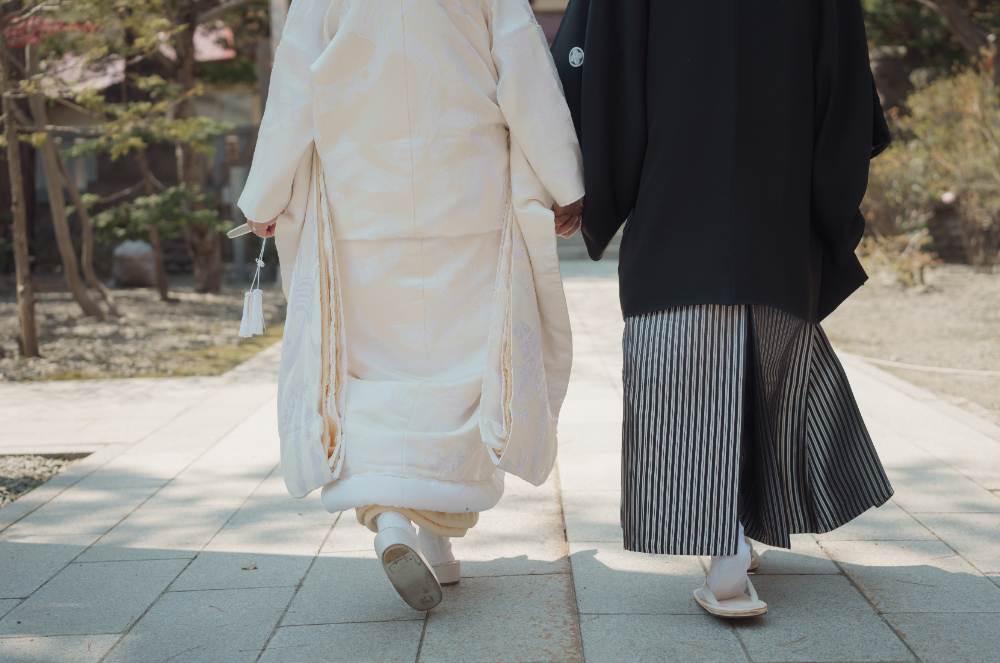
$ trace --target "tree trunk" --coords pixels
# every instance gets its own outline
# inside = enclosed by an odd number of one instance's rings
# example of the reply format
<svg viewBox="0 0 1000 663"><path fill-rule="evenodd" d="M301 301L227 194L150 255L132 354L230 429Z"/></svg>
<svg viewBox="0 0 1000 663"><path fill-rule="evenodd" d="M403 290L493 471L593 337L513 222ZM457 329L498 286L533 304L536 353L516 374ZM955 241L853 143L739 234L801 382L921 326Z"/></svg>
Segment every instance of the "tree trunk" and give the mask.
<svg viewBox="0 0 1000 663"><path fill-rule="evenodd" d="M85 315L103 319L104 313L87 291L81 278L66 214L61 175L53 135L49 132L45 143L40 148L48 193L50 209L56 238L63 265L64 276L68 288ZM35 126L41 127L49 124L44 102L39 94L28 95L29 106ZM30 44L27 48L30 74L38 73L37 46Z"/></svg>
<svg viewBox="0 0 1000 663"><path fill-rule="evenodd" d="M222 278L221 245L218 232L195 227L184 230L188 252L192 260L195 279L195 291L200 292L218 292L221 288ZM185 91L195 88L196 83L196 65L194 45L194 34L196 25L195 16L188 16L183 19L188 26L176 36L175 45L177 56L177 79ZM178 177L180 182L190 187L200 186L199 155L191 144L180 144L178 151ZM191 100L186 100L177 107L177 118L189 118L195 116L194 105Z"/></svg>
<svg viewBox="0 0 1000 663"><path fill-rule="evenodd" d="M222 277L221 247L218 233L213 230L199 227L185 228L185 236L188 252L192 259L194 271L194 283L195 291L200 293L217 292L221 289Z"/></svg>
<svg viewBox="0 0 1000 663"><path fill-rule="evenodd" d="M154 223L147 228L154 255L155 281L162 302L170 302L177 300L170 298L165 265L165 259L159 229ZM155 189L145 150L138 150L136 154L141 170L146 195L154 195Z"/></svg>
<svg viewBox="0 0 1000 663"><path fill-rule="evenodd" d="M945 22L947 26L966 50L975 57L980 56L983 49L989 46L987 35L975 25L956 0L917 0L922 4L938 14ZM995 78L1000 72L994 72Z"/></svg>
<svg viewBox="0 0 1000 663"><path fill-rule="evenodd" d="M956 0L919 0L921 4L929 8L943 18L949 29L956 37L967 51L974 55L979 55L982 48L988 45L987 37L972 21L966 14Z"/></svg>
<svg viewBox="0 0 1000 663"><path fill-rule="evenodd" d="M94 243L92 222L75 182L70 175L62 159L57 155L58 162L64 185L69 192L81 223L82 242L81 261L82 270L87 283L101 295L108 307L110 315L117 318L120 314L117 309L113 295L107 287L97 277L93 267Z"/></svg>
<svg viewBox="0 0 1000 663"><path fill-rule="evenodd" d="M39 356L35 316L35 302L30 264L31 258L28 253L27 228L27 220L20 154L20 145L17 134L17 127L12 108L14 101L4 94L2 102L5 131L7 142L8 169L13 220L13 249L15 261L17 294L20 326L20 350L23 357L35 357ZM6 93L9 68L6 58L7 54L5 45L0 43L0 74L2 78L2 92Z"/></svg>

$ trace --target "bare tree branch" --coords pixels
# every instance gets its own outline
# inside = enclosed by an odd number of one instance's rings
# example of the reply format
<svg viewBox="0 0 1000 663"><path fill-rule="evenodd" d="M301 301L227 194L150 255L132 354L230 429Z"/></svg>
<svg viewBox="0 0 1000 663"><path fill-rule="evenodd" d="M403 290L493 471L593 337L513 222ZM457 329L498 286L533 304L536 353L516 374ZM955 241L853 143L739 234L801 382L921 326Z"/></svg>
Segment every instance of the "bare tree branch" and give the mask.
<svg viewBox="0 0 1000 663"><path fill-rule="evenodd" d="M164 191L168 188L150 171L148 173L150 180L159 191Z"/></svg>
<svg viewBox="0 0 1000 663"><path fill-rule="evenodd" d="M107 117L89 110L84 107L69 101L63 98L56 98L55 101L60 104L66 106L66 107L99 120L103 122L107 121Z"/></svg>
<svg viewBox="0 0 1000 663"><path fill-rule="evenodd" d="M16 18L10 20L10 25L16 25L28 20L35 14L45 10L57 8L61 3L54 0L42 0L41 2Z"/></svg>
<svg viewBox="0 0 1000 663"><path fill-rule="evenodd" d="M85 137L92 137L101 136L100 132L89 130L85 130L72 126L55 125L37 126L20 126L19 130L26 133L57 132L68 133Z"/></svg>

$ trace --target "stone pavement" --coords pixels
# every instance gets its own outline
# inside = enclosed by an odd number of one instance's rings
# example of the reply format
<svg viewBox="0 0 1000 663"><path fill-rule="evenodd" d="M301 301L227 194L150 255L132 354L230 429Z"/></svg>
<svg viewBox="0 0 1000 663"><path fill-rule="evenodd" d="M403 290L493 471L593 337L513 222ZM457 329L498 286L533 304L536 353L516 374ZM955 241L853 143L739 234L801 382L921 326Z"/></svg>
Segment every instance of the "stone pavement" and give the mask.
<svg viewBox="0 0 1000 663"><path fill-rule="evenodd" d="M286 495L278 469L274 392L279 349L275 346L223 377L0 384L0 453L87 453L91 455L0 512L0 662L373 661L614 661L859 661L1000 662L1000 429L866 364L846 362L851 382L897 493L890 503L827 535L794 537L792 551L763 548L755 584L771 610L765 617L730 623L704 614L690 596L704 578L707 559L625 553L618 524L621 405L621 324L614 263L566 262L564 268L576 346L573 378L560 423L561 446L557 472L539 489L509 476L506 496L456 547L465 577L432 612L413 612L394 594L374 556L371 536L350 514L326 514L315 495L296 501Z"/></svg>

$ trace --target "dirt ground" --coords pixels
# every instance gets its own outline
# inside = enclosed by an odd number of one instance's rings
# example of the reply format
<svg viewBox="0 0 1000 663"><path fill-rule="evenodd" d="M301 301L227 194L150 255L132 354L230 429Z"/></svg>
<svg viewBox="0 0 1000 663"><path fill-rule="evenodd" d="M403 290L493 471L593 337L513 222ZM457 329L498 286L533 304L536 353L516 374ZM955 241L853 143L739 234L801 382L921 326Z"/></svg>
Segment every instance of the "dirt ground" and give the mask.
<svg viewBox="0 0 1000 663"><path fill-rule="evenodd" d="M926 271L926 286L904 287L887 271L873 273L868 283L822 323L835 347L848 353L915 365L948 368L1000 371L1000 274L977 274L968 266L947 264ZM1000 423L1000 377L954 375L893 368L879 367L996 423Z"/></svg>
<svg viewBox="0 0 1000 663"><path fill-rule="evenodd" d="M220 294L197 294L193 290L191 277L171 278L171 294L179 301L170 303L161 302L157 292L150 288L113 290L122 319L100 321L83 316L58 278L43 276L36 280L38 302L36 312L41 358L19 359L17 337L19 328L17 305L11 288L0 297L0 380L72 379L202 375L215 375L226 371L280 339L286 301L279 287L265 284L263 298L267 335L250 339L238 338L245 285L225 285Z"/></svg>

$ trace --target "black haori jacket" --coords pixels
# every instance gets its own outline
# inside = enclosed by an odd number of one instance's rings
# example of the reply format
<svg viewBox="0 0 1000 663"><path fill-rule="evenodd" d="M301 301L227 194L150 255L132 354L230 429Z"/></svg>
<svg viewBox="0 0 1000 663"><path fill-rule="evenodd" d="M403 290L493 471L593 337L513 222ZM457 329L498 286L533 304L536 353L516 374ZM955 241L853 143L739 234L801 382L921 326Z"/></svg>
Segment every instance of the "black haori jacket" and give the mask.
<svg viewBox="0 0 1000 663"><path fill-rule="evenodd" d="M864 22L859 0L571 0L552 49L583 149L586 193L583 230L590 257L598 260L624 222L619 271L621 304L625 317L681 306L708 304L766 304L816 324L831 312L868 278L854 253L865 226L859 207L867 186L868 161L891 141L870 71Z"/></svg>

